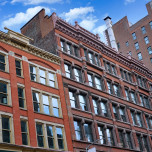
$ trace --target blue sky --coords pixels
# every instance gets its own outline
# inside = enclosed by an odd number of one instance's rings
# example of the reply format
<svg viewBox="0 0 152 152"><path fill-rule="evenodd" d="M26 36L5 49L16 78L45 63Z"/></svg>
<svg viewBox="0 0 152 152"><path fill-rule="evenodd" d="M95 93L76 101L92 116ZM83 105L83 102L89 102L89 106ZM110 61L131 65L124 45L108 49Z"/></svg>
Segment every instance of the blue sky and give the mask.
<svg viewBox="0 0 152 152"><path fill-rule="evenodd" d="M0 16L1 14L0 23L0 30L4 31L4 26L5 26L17 32L20 32L20 28L28 21L39 11L43 8L45 8L48 15L52 14L52 12L56 12L58 16L59 16L73 25L76 20L82 26L95 34L98 33L103 41L104 41L103 34L103 30L105 29L105 25L103 19L105 17L108 15L112 18L112 22L115 23L119 20L125 16L128 16L128 18L131 23L135 23L136 22L142 18L147 15L147 12L145 4L149 2L151 0L0 0Z"/></svg>

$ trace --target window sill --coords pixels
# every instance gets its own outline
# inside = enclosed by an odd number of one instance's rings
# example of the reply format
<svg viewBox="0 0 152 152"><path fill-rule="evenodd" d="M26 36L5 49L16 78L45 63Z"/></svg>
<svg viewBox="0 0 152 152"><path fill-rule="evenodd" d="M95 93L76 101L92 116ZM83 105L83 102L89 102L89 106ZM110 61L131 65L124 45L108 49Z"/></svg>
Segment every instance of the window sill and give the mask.
<svg viewBox="0 0 152 152"><path fill-rule="evenodd" d="M27 109L25 108L20 107L19 106L20 110L27 111Z"/></svg>
<svg viewBox="0 0 152 152"><path fill-rule="evenodd" d="M146 88L142 87L137 84L138 87L143 90L150 92L151 91Z"/></svg>
<svg viewBox="0 0 152 152"><path fill-rule="evenodd" d="M105 69L101 66L95 65L97 64L90 63L90 62L85 60L87 64L92 66L98 69L99 70L103 70Z"/></svg>
<svg viewBox="0 0 152 152"><path fill-rule="evenodd" d="M56 118L63 119L63 116L59 117L56 116L43 113L34 111L34 113L47 116Z"/></svg>
<svg viewBox="0 0 152 152"><path fill-rule="evenodd" d="M91 114L93 113L89 111L85 111L77 108L71 107L73 109L78 111L83 112L90 114Z"/></svg>
<svg viewBox="0 0 152 152"><path fill-rule="evenodd" d="M104 118L111 120L112 120L112 117L107 117L103 115L94 114L96 115L96 116Z"/></svg>
<svg viewBox="0 0 152 152"><path fill-rule="evenodd" d="M15 75L19 78L25 79L24 78L23 76Z"/></svg>
<svg viewBox="0 0 152 152"><path fill-rule="evenodd" d="M1 103L0 104L1 105L9 107L12 107L12 105Z"/></svg>
<svg viewBox="0 0 152 152"><path fill-rule="evenodd" d="M0 72L3 72L9 74L9 71L6 71L0 70Z"/></svg>
<svg viewBox="0 0 152 152"><path fill-rule="evenodd" d="M117 122L119 122L130 125L130 122L126 122L119 120L116 119Z"/></svg>
<svg viewBox="0 0 152 152"><path fill-rule="evenodd" d="M126 80L122 78L119 79L121 79L125 82L131 85L135 86L136 84L132 82Z"/></svg>
<svg viewBox="0 0 152 152"><path fill-rule="evenodd" d="M118 79L119 79L121 78L117 75L113 75L115 74L110 73L107 71L106 70L106 74L108 74Z"/></svg>

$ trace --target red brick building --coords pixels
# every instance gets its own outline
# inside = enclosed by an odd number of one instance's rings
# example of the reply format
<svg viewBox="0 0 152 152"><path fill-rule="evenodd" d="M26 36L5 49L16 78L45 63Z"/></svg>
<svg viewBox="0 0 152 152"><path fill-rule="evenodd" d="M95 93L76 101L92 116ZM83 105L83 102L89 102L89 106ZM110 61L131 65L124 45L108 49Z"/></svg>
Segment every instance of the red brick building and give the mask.
<svg viewBox="0 0 152 152"><path fill-rule="evenodd" d="M91 144L100 152L102 151L123 152L137 151L152 152L152 81L152 72L139 61L132 58L130 56L126 57L100 41L98 36L91 33L79 26L77 22L76 22L74 27L61 19L54 13L50 16L45 16L45 10L42 10L37 14L25 25L21 29L21 33L34 39L31 43L41 48L60 56L61 60L62 77L63 81L66 104L68 112L73 151L76 152L85 152L87 147Z"/></svg>
<svg viewBox="0 0 152 152"><path fill-rule="evenodd" d="M21 34L12 31L8 29L8 33L0 32L0 152L43 152L50 151L54 152L61 151L73 151L71 139L71 135L68 120L68 115L64 96L64 92L62 82L62 78L60 68L60 58L55 55L38 48L28 43L31 39Z"/></svg>
<svg viewBox="0 0 152 152"><path fill-rule="evenodd" d="M115 39L117 45L117 49L121 52L126 56L130 55L136 59L142 61L144 65L150 69L152 72L152 2L148 2L146 6L147 7L148 15L143 18L134 24L129 23L127 16L126 16L120 20L116 23L112 25L113 33L114 33ZM111 44L109 34L107 29L105 32L109 47ZM111 18L107 18L104 20L110 19L111 21Z"/></svg>

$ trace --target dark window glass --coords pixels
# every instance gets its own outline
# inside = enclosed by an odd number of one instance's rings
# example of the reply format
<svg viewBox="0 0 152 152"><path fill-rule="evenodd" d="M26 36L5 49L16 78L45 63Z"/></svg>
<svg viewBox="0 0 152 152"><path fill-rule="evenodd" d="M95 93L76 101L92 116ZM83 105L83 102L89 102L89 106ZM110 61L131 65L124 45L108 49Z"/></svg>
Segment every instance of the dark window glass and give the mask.
<svg viewBox="0 0 152 152"><path fill-rule="evenodd" d="M143 151L142 141L140 135L137 135L137 139L140 150L141 151Z"/></svg>
<svg viewBox="0 0 152 152"><path fill-rule="evenodd" d="M113 112L116 120L119 120L118 110L114 104L113 106Z"/></svg>
<svg viewBox="0 0 152 152"><path fill-rule="evenodd" d="M54 143L53 130L52 126L48 126L47 124L47 136L49 148L54 148Z"/></svg>
<svg viewBox="0 0 152 152"><path fill-rule="evenodd" d="M2 117L2 132L3 142L11 143L10 142L10 127L9 118L6 117Z"/></svg>
<svg viewBox="0 0 152 152"><path fill-rule="evenodd" d="M100 64L98 56L96 54L95 58L96 64L98 66L100 66Z"/></svg>
<svg viewBox="0 0 152 152"><path fill-rule="evenodd" d="M143 138L143 142L147 152L150 152L148 144L147 137L145 135Z"/></svg>
<svg viewBox="0 0 152 152"><path fill-rule="evenodd" d="M16 74L19 76L21 76L21 62L17 60L15 60L16 68Z"/></svg>
<svg viewBox="0 0 152 152"><path fill-rule="evenodd" d="M123 148L125 148L125 146L124 135L122 131L118 131L119 135L120 143Z"/></svg>
<svg viewBox="0 0 152 152"><path fill-rule="evenodd" d="M91 128L91 124L89 124L85 123L84 126L85 130L85 134L88 141L91 142L93 141L92 131Z"/></svg>
<svg viewBox="0 0 152 152"><path fill-rule="evenodd" d="M32 81L36 81L36 67L35 67L31 65L30 66L30 76Z"/></svg>
<svg viewBox="0 0 152 152"><path fill-rule="evenodd" d="M107 135L107 139L111 146L115 145L114 144L114 142L112 130L111 128L107 128L106 131Z"/></svg>
<svg viewBox="0 0 152 152"><path fill-rule="evenodd" d="M120 116L122 120L122 121L126 122L127 120L126 121L125 109L121 107L119 109Z"/></svg>
<svg viewBox="0 0 152 152"><path fill-rule="evenodd" d="M101 145L102 144L106 144L106 141L104 129L103 127L98 127L99 137Z"/></svg>
<svg viewBox="0 0 152 152"><path fill-rule="evenodd" d="M115 66L111 66L112 70L112 72L115 76L116 74L116 70Z"/></svg>
<svg viewBox="0 0 152 152"><path fill-rule="evenodd" d="M81 109L85 111L89 111L88 110L86 102L86 96L81 94L82 95L77 96L79 97L79 101Z"/></svg>
<svg viewBox="0 0 152 152"><path fill-rule="evenodd" d="M18 88L18 97L19 103L19 107L24 108L25 108L24 103L24 95L23 88Z"/></svg>
<svg viewBox="0 0 152 152"><path fill-rule="evenodd" d="M71 44L68 44L67 42L67 52L68 54L72 54L72 49Z"/></svg>
<svg viewBox="0 0 152 152"><path fill-rule="evenodd" d="M1 70L5 71L5 56L0 54L0 70Z"/></svg>
<svg viewBox="0 0 152 152"><path fill-rule="evenodd" d="M64 149L63 138L62 128L56 128L57 136L58 143L59 149Z"/></svg>
<svg viewBox="0 0 152 152"><path fill-rule="evenodd" d="M99 114L99 112L98 108L97 101L96 99L92 99L94 108L95 114Z"/></svg>
<svg viewBox="0 0 152 152"><path fill-rule="evenodd" d="M22 120L21 121L21 126L22 140L22 144L24 145L28 145L28 137L27 126L27 122Z"/></svg>
<svg viewBox="0 0 152 152"><path fill-rule="evenodd" d="M0 82L0 103L7 104L7 84Z"/></svg>
<svg viewBox="0 0 152 152"><path fill-rule="evenodd" d="M131 142L131 137L130 133L127 132L126 135L126 140L127 144L130 149L133 149L132 140Z"/></svg>
<svg viewBox="0 0 152 152"><path fill-rule="evenodd" d="M108 63L107 62L106 66L109 73L112 73L110 64Z"/></svg>
<svg viewBox="0 0 152 152"><path fill-rule="evenodd" d="M108 117L108 116L107 103L103 101L100 103L101 107L102 114L106 117Z"/></svg>
<svg viewBox="0 0 152 152"><path fill-rule="evenodd" d="M111 94L113 94L112 86L111 82L107 82L108 89L108 93Z"/></svg>
<svg viewBox="0 0 152 152"><path fill-rule="evenodd" d="M35 92L32 92L33 99L34 111L39 112L40 112L40 105L39 98L39 94Z"/></svg>
<svg viewBox="0 0 152 152"><path fill-rule="evenodd" d="M52 97L52 101L53 111L54 116L59 117L60 116L59 111L58 99L54 97Z"/></svg>
<svg viewBox="0 0 152 152"><path fill-rule="evenodd" d="M79 57L79 49L76 47L74 47L74 53L76 57Z"/></svg>
<svg viewBox="0 0 152 152"><path fill-rule="evenodd" d="M43 135L43 131L42 124L36 124L37 134L37 138L38 146L40 147L44 147L44 142L43 139L44 141L43 137L44 139Z"/></svg>
<svg viewBox="0 0 152 152"><path fill-rule="evenodd" d="M61 49L62 51L66 51L65 47L65 43L62 39L61 42Z"/></svg>

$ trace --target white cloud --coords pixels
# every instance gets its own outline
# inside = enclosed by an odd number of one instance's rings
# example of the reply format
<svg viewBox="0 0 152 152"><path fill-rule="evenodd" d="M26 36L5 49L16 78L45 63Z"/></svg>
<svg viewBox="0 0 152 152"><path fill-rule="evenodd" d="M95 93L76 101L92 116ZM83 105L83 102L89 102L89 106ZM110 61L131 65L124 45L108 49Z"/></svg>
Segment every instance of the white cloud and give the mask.
<svg viewBox="0 0 152 152"><path fill-rule="evenodd" d="M24 5L36 5L41 3L45 3L50 4L61 2L63 0L12 0L11 3L13 4L17 2L24 3Z"/></svg>
<svg viewBox="0 0 152 152"><path fill-rule="evenodd" d="M105 40L104 32L106 29L106 25L103 25L99 26L93 30L94 35L95 34L99 34L100 37L103 42L106 43L106 38Z"/></svg>
<svg viewBox="0 0 152 152"><path fill-rule="evenodd" d="M1 6L3 6L7 4L8 2L9 1L4 1L0 3Z"/></svg>
<svg viewBox="0 0 152 152"><path fill-rule="evenodd" d="M87 18L83 20L80 22L80 26L81 26L86 29L90 31L94 28L95 24L95 23L99 20L92 17L87 17Z"/></svg>
<svg viewBox="0 0 152 152"><path fill-rule="evenodd" d="M66 13L64 12L65 13L61 14L62 15L60 16L65 18L67 22L72 21L75 19L81 18L85 17L88 13L94 12L94 8L92 7L82 7L78 8L70 9L70 11Z"/></svg>
<svg viewBox="0 0 152 152"><path fill-rule="evenodd" d="M13 17L6 20L2 22L2 27L15 27L16 25L20 25L26 23L28 21L37 13L43 8L45 7L39 6L32 8L28 8L25 13L22 12L18 13ZM45 8L46 14L50 14L50 10L49 8Z"/></svg>
<svg viewBox="0 0 152 152"><path fill-rule="evenodd" d="M125 5L127 5L127 4L135 2L137 0L125 0Z"/></svg>

